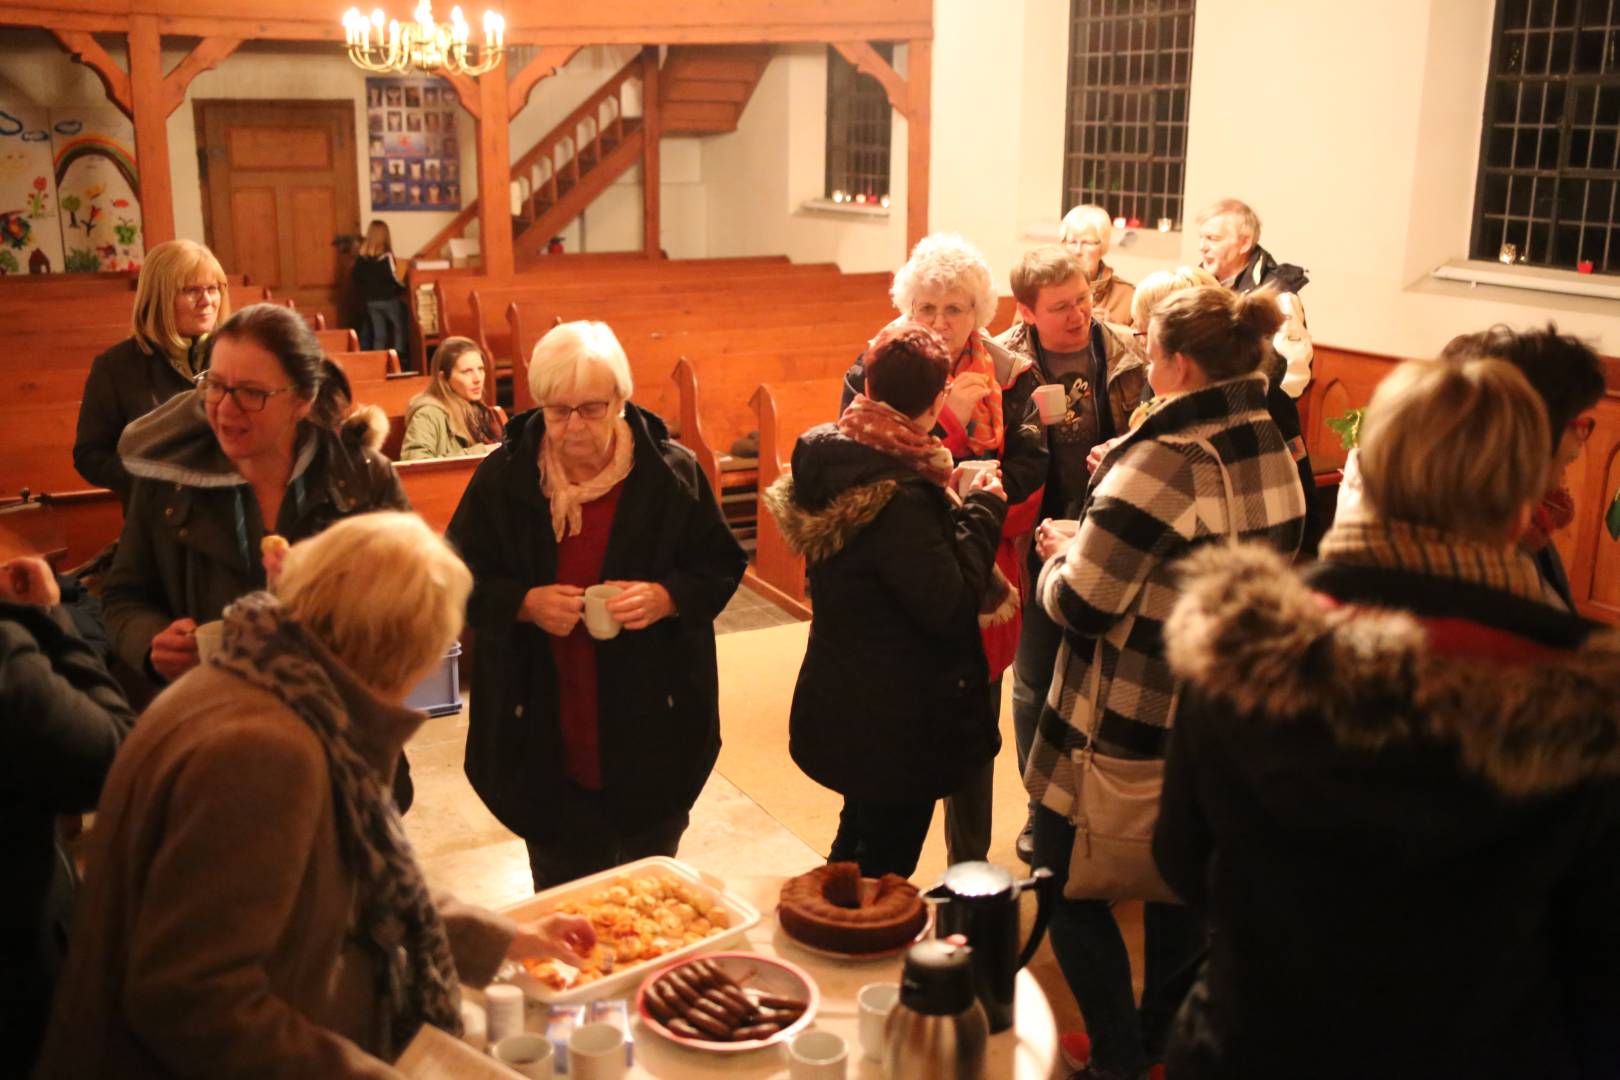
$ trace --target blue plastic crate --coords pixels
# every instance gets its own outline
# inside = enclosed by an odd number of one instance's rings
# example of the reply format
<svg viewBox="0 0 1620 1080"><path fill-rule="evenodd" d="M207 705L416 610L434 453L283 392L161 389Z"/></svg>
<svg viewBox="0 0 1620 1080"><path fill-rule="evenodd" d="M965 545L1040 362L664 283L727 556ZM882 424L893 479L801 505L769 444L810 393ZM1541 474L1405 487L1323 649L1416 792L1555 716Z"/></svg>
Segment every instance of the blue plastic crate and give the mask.
<svg viewBox="0 0 1620 1080"><path fill-rule="evenodd" d="M422 710L435 717L459 712L464 704L459 692L459 661L462 651L460 643L455 642L440 664L413 689L404 703L409 708Z"/></svg>

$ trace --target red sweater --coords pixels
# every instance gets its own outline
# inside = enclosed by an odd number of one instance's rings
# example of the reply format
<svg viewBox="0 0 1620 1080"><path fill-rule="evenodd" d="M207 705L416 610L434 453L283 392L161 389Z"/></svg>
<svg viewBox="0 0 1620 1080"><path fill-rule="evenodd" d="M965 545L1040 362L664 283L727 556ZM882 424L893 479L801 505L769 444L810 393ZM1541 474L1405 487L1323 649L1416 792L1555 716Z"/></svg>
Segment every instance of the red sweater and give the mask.
<svg viewBox="0 0 1620 1080"><path fill-rule="evenodd" d="M558 676L561 732L565 774L584 789L599 790L603 787L598 745L598 694L596 660L597 641L589 635L582 618L567 637L548 637ZM586 587L601 583L603 565L616 509L623 487L622 482L598 499L581 505L582 529L559 543L556 583Z"/></svg>

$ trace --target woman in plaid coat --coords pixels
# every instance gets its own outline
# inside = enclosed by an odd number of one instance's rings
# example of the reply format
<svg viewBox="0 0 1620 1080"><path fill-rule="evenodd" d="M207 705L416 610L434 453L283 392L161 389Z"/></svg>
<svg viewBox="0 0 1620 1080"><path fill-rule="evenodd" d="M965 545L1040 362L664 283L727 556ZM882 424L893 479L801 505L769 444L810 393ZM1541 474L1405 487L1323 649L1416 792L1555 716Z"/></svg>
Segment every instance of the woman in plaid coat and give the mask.
<svg viewBox="0 0 1620 1080"><path fill-rule="evenodd" d="M1144 420L1099 464L1077 532L1059 546L1051 529L1042 529L1046 560L1037 588L1039 600L1066 632L1024 777L1038 807L1035 824L1036 862L1066 881L1076 833L1080 772L1077 761L1095 731L1095 753L1139 760L1164 759L1175 711L1176 685L1164 656L1161 628L1178 595L1172 564L1199 544L1229 536L1267 544L1290 558L1299 548L1306 500L1291 454L1266 409L1266 381L1257 369L1283 317L1271 298L1204 286L1174 294L1155 310L1148 329L1149 381L1156 395ZM1054 951L1085 1018L1093 1050L1085 1076L1135 1078L1162 1055L1164 1037L1201 946L1202 928L1188 908L1168 903L1147 903L1144 920L1146 976L1141 1010L1135 1005L1128 952L1107 901L1063 897L1050 922ZM1101 675L1094 682L1092 666L1100 657Z"/></svg>

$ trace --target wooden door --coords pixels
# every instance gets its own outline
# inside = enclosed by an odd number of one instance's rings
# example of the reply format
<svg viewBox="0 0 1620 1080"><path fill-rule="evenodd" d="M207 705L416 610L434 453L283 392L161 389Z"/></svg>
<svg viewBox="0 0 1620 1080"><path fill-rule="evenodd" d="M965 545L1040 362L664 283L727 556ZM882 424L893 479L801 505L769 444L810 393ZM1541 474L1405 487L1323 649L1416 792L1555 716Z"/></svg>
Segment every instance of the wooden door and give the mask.
<svg viewBox="0 0 1620 1080"><path fill-rule="evenodd" d="M338 327L350 261L336 240L359 232L358 177L352 101L300 101L198 100L195 105L206 239L227 271L245 273L252 284L269 287L277 301L292 299L303 314L324 313L328 327Z"/></svg>

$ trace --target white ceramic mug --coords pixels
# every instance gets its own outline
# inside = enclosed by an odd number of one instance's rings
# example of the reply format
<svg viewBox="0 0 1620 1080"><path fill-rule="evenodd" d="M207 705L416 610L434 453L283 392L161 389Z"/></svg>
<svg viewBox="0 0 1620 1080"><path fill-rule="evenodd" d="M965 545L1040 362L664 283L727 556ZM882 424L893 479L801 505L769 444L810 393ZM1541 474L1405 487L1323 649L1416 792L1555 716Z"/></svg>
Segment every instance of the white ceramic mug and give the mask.
<svg viewBox="0 0 1620 1080"><path fill-rule="evenodd" d="M463 1027L462 1040L475 1049L482 1052L488 1049L487 1018L484 1007L477 1002L463 999L460 1009Z"/></svg>
<svg viewBox="0 0 1620 1080"><path fill-rule="evenodd" d="M495 1059L521 1075L532 1080L550 1080L554 1075L554 1049L549 1039L540 1034L528 1032L509 1036L495 1044L491 1052Z"/></svg>
<svg viewBox="0 0 1620 1080"><path fill-rule="evenodd" d="M831 1032L813 1030L802 1033L793 1039L788 1049L791 1080L842 1080L846 1075L848 1054L845 1039Z"/></svg>
<svg viewBox="0 0 1620 1080"><path fill-rule="evenodd" d="M620 595L624 590L619 586L599 584L585 589L584 620L587 630L594 639L605 640L615 637L623 627L606 609L606 602Z"/></svg>
<svg viewBox="0 0 1620 1080"><path fill-rule="evenodd" d="M1062 421L1067 411L1067 393L1060 384L1043 384L1035 389L1031 396L1037 407L1041 424L1050 425Z"/></svg>
<svg viewBox="0 0 1620 1080"><path fill-rule="evenodd" d="M899 986L895 983L873 983L862 986L857 995L859 1019L859 1036L864 1056L871 1061L881 1061L885 1050L887 1018L898 1000Z"/></svg>
<svg viewBox="0 0 1620 1080"><path fill-rule="evenodd" d="M200 662L205 662L222 647L223 625L222 620L214 620L197 626L193 632Z"/></svg>
<svg viewBox="0 0 1620 1080"><path fill-rule="evenodd" d="M487 987L485 991L485 1002L488 1043L493 1046L509 1036L521 1034L525 1027L525 1009L523 991L517 986L498 982Z"/></svg>
<svg viewBox="0 0 1620 1080"><path fill-rule="evenodd" d="M571 1080L618 1080L627 1073L624 1032L614 1023L599 1022L580 1025L570 1034L568 1042L568 1069Z"/></svg>
<svg viewBox="0 0 1620 1080"><path fill-rule="evenodd" d="M957 489L959 494L965 496L971 491L974 481L980 472L996 472L999 468L999 462L992 460L970 460L959 463L960 472Z"/></svg>

